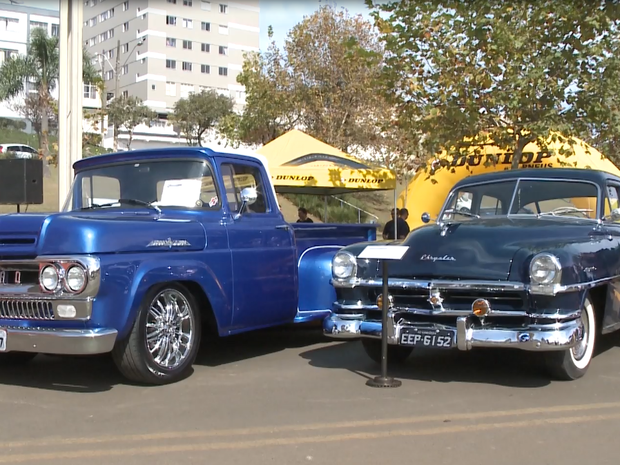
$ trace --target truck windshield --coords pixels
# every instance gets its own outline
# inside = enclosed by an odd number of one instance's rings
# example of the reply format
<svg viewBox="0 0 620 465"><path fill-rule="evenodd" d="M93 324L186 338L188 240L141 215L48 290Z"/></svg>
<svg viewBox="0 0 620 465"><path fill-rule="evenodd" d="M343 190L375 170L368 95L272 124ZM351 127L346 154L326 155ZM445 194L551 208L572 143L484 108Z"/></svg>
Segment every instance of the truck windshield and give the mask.
<svg viewBox="0 0 620 465"><path fill-rule="evenodd" d="M597 219L598 206L598 189L596 185L588 182L552 179L523 179L519 180L502 181L466 186L452 192L443 211L441 221L460 221L485 217L515 215L555 216L569 216L579 218Z"/></svg>
<svg viewBox="0 0 620 465"><path fill-rule="evenodd" d="M131 162L91 168L77 173L65 204L64 211L132 206L142 208L151 206L158 207L173 207L218 209L221 204L211 167L206 161L198 160L155 160L143 162Z"/></svg>

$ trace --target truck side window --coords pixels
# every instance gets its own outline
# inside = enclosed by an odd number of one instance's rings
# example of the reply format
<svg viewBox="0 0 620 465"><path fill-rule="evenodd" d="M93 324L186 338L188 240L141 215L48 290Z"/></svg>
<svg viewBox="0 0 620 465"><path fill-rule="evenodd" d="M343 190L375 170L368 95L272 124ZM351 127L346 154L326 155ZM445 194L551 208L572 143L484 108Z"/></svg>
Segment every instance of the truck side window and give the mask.
<svg viewBox="0 0 620 465"><path fill-rule="evenodd" d="M255 187L257 191L257 199L255 203L247 207L247 211L251 213L267 213L267 202L259 168L247 165L234 163L223 163L221 167L226 192L227 200L231 209L236 212L241 206L241 191L247 187Z"/></svg>

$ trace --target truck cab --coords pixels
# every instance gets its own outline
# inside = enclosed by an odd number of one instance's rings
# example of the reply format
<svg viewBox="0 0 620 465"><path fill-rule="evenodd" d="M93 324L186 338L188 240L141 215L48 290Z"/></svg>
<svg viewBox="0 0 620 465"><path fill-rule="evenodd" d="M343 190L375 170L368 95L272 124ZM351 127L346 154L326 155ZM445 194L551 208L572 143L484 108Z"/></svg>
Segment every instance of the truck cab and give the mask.
<svg viewBox="0 0 620 465"><path fill-rule="evenodd" d="M259 157L216 152L200 147L142 150L104 155L80 160L74 164L75 177L62 211L50 214L11 214L0 216L0 362L26 362L38 354L111 354L120 372L128 379L145 384L164 384L182 379L193 364L203 335L211 332L223 337L256 329L291 323L320 320L329 314L336 294L331 283L331 258L345 245L376 239L376 225L289 224L281 214L267 168Z"/></svg>

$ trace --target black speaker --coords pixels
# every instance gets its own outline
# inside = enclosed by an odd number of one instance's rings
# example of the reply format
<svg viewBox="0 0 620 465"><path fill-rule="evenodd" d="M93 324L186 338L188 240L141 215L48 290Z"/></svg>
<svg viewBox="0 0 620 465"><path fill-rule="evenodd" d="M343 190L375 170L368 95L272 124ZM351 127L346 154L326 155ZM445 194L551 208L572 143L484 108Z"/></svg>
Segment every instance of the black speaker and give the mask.
<svg viewBox="0 0 620 465"><path fill-rule="evenodd" d="M43 161L39 159L0 159L0 204L20 205L35 204L43 204Z"/></svg>

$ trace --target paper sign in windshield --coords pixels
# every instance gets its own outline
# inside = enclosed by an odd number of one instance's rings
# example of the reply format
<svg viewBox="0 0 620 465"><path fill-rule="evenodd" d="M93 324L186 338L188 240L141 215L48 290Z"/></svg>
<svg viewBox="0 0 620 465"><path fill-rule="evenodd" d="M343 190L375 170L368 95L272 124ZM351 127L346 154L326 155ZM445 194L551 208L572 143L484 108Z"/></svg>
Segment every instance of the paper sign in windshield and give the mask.
<svg viewBox="0 0 620 465"><path fill-rule="evenodd" d="M201 190L201 179L180 179L178 180L169 180L165 181L160 202L157 204L162 205L174 206L195 207L197 199L199 199Z"/></svg>

